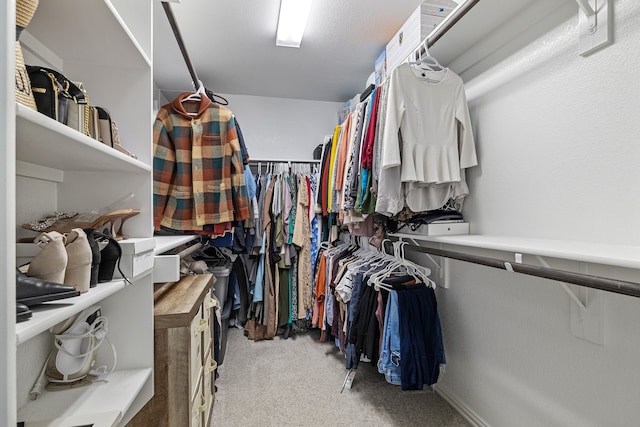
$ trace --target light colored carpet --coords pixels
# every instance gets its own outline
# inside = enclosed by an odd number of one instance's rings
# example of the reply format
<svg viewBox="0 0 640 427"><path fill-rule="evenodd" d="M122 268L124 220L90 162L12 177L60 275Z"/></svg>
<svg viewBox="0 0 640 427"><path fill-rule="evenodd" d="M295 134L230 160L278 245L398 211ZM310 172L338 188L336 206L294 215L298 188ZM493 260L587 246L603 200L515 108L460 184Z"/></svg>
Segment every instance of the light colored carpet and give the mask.
<svg viewBox="0 0 640 427"><path fill-rule="evenodd" d="M318 343L319 334L317 330L292 336L286 340L278 336L274 340L254 342L244 337L242 330L230 327L224 363L218 369L219 374L211 427L286 426L440 426L456 427L469 425L449 404L429 388L421 391L402 391L399 386L389 385L371 364L361 362L351 388L340 392L345 376L344 357L332 343Z"/></svg>

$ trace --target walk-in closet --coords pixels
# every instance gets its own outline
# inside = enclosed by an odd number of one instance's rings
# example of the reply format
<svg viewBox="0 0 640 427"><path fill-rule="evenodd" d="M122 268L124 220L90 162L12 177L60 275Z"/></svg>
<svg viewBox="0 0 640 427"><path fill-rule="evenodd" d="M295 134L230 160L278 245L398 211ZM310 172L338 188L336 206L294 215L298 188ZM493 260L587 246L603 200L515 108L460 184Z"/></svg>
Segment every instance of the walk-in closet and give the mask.
<svg viewBox="0 0 640 427"><path fill-rule="evenodd" d="M632 0L351 0L345 3L317 0L7 0L0 8L1 39L0 167L0 272L2 279L0 329L0 425L10 427L140 427L353 426L606 427L638 425L640 325L640 167L639 122L640 4Z"/></svg>

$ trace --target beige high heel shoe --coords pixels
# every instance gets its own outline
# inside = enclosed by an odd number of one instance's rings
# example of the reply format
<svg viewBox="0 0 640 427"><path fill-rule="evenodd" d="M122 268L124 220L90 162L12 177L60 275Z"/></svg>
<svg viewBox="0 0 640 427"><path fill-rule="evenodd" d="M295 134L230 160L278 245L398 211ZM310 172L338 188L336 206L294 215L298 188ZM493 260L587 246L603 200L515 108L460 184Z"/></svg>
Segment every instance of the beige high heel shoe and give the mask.
<svg viewBox="0 0 640 427"><path fill-rule="evenodd" d="M42 233L34 239L34 242L41 250L31 261L24 272L28 276L56 283L63 283L68 261L68 254L65 248L66 238L61 234L54 231Z"/></svg>
<svg viewBox="0 0 640 427"><path fill-rule="evenodd" d="M77 228L92 228L102 232L107 226L112 236L118 240L124 238L121 234L123 225L126 220L140 213L140 210L127 208L128 209L120 209L98 216L89 214L61 213L26 224L22 224L22 228L40 232L49 231L56 231L62 233L68 233Z"/></svg>
<svg viewBox="0 0 640 427"><path fill-rule="evenodd" d="M88 241L86 233L80 228L76 228L66 235L66 250L68 257L67 265L64 278L64 284L74 286L76 290L82 293L86 292L90 289L91 275L92 251Z"/></svg>

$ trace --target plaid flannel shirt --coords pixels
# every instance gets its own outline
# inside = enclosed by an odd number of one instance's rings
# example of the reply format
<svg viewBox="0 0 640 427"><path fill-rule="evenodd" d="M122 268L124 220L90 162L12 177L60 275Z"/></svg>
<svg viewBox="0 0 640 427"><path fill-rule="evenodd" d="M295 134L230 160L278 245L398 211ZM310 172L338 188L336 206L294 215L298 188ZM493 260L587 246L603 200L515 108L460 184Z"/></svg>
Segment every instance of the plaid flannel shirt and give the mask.
<svg viewBox="0 0 640 427"><path fill-rule="evenodd" d="M153 161L154 191L154 230L160 230L160 225L178 230L202 230L205 225L244 220L249 217L249 203L240 148L234 119L231 111L210 101L205 95L197 102L181 102L189 93L183 93L172 102L161 107L157 115L154 127L154 157Z"/></svg>

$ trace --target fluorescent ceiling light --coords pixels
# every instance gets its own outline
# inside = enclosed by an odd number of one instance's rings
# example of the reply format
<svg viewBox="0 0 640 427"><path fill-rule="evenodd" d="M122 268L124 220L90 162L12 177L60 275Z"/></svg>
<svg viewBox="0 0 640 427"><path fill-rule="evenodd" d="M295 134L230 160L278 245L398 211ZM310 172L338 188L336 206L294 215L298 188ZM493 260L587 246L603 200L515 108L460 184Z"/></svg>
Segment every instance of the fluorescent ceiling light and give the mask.
<svg viewBox="0 0 640 427"><path fill-rule="evenodd" d="M299 48L301 43L310 9L312 0L281 0L280 11L277 30L276 45L278 46Z"/></svg>

